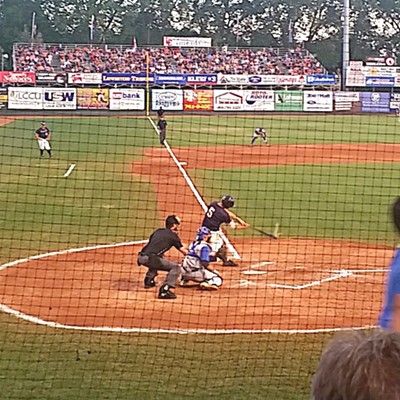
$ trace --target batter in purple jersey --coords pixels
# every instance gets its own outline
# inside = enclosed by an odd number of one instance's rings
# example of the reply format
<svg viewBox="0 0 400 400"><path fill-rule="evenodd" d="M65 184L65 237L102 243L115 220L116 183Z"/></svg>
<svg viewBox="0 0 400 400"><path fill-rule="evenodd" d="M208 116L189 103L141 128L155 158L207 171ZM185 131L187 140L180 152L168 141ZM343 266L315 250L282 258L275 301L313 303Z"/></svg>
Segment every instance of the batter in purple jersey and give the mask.
<svg viewBox="0 0 400 400"><path fill-rule="evenodd" d="M227 250L223 240L221 226L224 224L228 224L232 229L239 228L246 228L250 226L228 209L233 207L235 203L234 198L230 195L224 195L220 202L214 201L209 204L201 225L207 227L211 232L211 238L209 243L213 252L215 252L216 256L209 259L216 262L217 258L222 260L224 266L238 266L234 261L228 259L227 254Z"/></svg>

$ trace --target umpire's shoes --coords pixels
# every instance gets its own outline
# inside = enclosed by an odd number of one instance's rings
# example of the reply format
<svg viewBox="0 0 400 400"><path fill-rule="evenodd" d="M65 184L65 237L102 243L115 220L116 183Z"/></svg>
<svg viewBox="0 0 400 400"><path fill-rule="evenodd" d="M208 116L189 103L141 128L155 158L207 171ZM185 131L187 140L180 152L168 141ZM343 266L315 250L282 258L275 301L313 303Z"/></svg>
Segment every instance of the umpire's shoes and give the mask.
<svg viewBox="0 0 400 400"><path fill-rule="evenodd" d="M238 264L231 260L227 260L225 263L224 261L222 265L225 266L230 267L234 267L238 266Z"/></svg>
<svg viewBox="0 0 400 400"><path fill-rule="evenodd" d="M145 289L149 289L155 287L156 285L156 283L154 279L146 278L144 280L144 287Z"/></svg>
<svg viewBox="0 0 400 400"><path fill-rule="evenodd" d="M161 286L158 296L159 299L176 299L177 296L172 292L170 291L169 286L165 284L166 285Z"/></svg>

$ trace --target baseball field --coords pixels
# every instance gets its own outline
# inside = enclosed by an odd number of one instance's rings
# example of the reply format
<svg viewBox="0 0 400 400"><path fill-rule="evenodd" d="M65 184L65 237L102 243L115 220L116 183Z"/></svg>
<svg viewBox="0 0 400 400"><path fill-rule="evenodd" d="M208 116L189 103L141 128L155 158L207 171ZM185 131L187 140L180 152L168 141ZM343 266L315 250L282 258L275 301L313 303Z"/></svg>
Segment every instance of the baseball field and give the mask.
<svg viewBox="0 0 400 400"><path fill-rule="evenodd" d="M45 118L52 135L53 158L41 157L33 133L44 117L5 117L0 120L0 310L0 381L3 399L254 399L301 400L309 398L310 383L324 345L332 335L347 329L373 329L381 306L386 271L396 239L387 209L399 193L400 145L398 118L385 115L168 115L167 146L159 145L155 118L106 116L88 117L74 115ZM155 291L143 289L144 268L136 265L136 255L154 229L162 225L167 214L178 214L182 220L182 240L189 244L202 220L203 205L228 193L236 198L235 213L253 226L269 231L279 229L279 240L261 236L255 229L227 230L227 238L240 259L238 268L216 267L225 279L219 292L202 292L196 287L178 288L176 301L157 300ZM271 145L264 145L260 139L250 146L253 130L261 125L267 132ZM178 252L171 251L169 257L178 260Z"/></svg>

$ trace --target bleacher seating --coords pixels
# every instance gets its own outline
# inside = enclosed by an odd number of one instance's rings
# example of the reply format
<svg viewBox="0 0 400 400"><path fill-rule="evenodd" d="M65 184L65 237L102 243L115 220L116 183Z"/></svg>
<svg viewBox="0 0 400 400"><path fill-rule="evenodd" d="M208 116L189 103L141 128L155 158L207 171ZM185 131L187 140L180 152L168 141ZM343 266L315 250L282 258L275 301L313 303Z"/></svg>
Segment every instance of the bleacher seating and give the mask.
<svg viewBox="0 0 400 400"><path fill-rule="evenodd" d="M44 44L15 44L13 52L14 71L49 72L108 72L131 73L147 72L147 58L149 62L148 72L153 73L186 73L209 74L213 73L234 74L294 75L311 74L322 74L327 72L316 58L306 50L301 48L289 49L225 48L220 49L210 48L183 49L151 46L150 48L132 48L132 46L112 45L66 45Z"/></svg>

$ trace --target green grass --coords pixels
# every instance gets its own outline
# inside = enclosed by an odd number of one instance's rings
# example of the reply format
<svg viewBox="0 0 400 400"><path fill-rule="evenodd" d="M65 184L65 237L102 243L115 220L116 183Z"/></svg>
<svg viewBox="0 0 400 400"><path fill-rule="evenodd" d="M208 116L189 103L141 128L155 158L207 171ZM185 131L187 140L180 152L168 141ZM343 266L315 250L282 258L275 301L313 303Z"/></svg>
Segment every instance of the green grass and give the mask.
<svg viewBox="0 0 400 400"><path fill-rule="evenodd" d="M2 313L0 317L0 382L2 399L80 399L91 400L114 399L253 399L304 400L309 398L310 381L321 351L330 335L286 335L282 334L242 335L172 335L109 333L58 330L26 323ZM159 147L158 139L151 124L144 118L62 118L45 119L53 134L54 159L40 159L33 133L40 119L19 120L0 128L0 263L53 250L142 239L163 222L153 188L148 178L132 176L132 161L140 160L146 147ZM392 245L393 231L388 215L388 205L398 193L400 163L366 164L280 166L223 170L190 170L190 175L206 199L210 200L224 193L233 193L237 199L236 213L255 225L271 229L277 221L284 236L296 236L348 239ZM245 116L226 115L194 116L168 115L167 139L172 146L208 146L249 144L254 127L261 125L267 129L273 144L338 143L400 143L398 119L384 116ZM77 166L68 178L62 177L72 163ZM246 231L237 231L235 235L251 235Z"/></svg>
<svg viewBox="0 0 400 400"><path fill-rule="evenodd" d="M2 388L2 399L32 400L37 399L61 400L78 399L92 400L115 399L208 399L229 400L273 398L279 400L305 400L309 398L310 381L321 350L330 335L219 335L215 336L195 335L161 335L92 333L55 330L15 321L12 317L1 316L0 320L3 328L0 332L0 381Z"/></svg>
<svg viewBox="0 0 400 400"><path fill-rule="evenodd" d="M356 143L400 143L399 123L397 118L380 115L341 116L291 115L279 116L271 114L262 117L254 115L240 116L225 115L216 117L212 115L208 117L183 117L175 116L171 117L171 128L168 129L171 146L209 145L213 143L218 145L233 144L238 145L249 144L253 130L260 125L265 128L272 143L277 144Z"/></svg>
<svg viewBox="0 0 400 400"><path fill-rule="evenodd" d="M360 164L338 165L334 164L296 165L262 168L245 168L226 170L194 170L190 172L199 187L204 186L203 192L211 199L213 193L233 193L239 200L235 212L252 225L272 229L276 222L280 224L280 229L284 236L332 238L387 244L393 242L393 231L389 216L388 207L398 192L400 163L386 163L384 164ZM245 235L248 231L237 231L238 235Z"/></svg>

